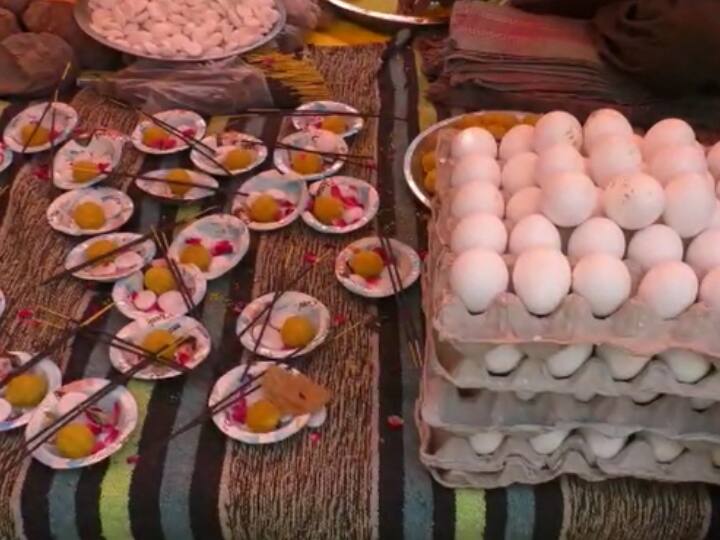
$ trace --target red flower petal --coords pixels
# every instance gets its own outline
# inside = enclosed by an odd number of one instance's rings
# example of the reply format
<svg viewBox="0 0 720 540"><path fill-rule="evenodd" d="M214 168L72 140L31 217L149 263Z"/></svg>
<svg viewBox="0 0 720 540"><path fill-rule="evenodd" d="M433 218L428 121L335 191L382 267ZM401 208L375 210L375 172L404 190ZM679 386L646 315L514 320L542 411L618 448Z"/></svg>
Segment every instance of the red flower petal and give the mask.
<svg viewBox="0 0 720 540"><path fill-rule="evenodd" d="M139 462L140 456L136 454L134 455L128 456L126 459L126 463L130 465L133 465Z"/></svg>
<svg viewBox="0 0 720 540"><path fill-rule="evenodd" d="M419 250L418 253L420 260L423 261L427 258L428 253L427 250Z"/></svg>
<svg viewBox="0 0 720 540"><path fill-rule="evenodd" d="M32 172L33 176L40 180L45 181L49 181L50 177L50 171L48 165L41 165L34 168Z"/></svg>
<svg viewBox="0 0 720 540"><path fill-rule="evenodd" d="M187 239L186 237L185 243L189 245L201 245L201 240L200 238L192 237L188 237Z"/></svg>
<svg viewBox="0 0 720 540"><path fill-rule="evenodd" d="M27 320L32 318L33 316L33 311L27 308L23 308L18 311L17 315L18 319L23 320Z"/></svg>
<svg viewBox="0 0 720 540"><path fill-rule="evenodd" d="M336 314L333 318L333 323L332 321L333 326L340 326L346 323L348 319L346 315L342 314Z"/></svg>
<svg viewBox="0 0 720 540"><path fill-rule="evenodd" d="M308 264L314 264L318 261L318 256L315 254L310 252L306 252L303 257L303 261Z"/></svg>
<svg viewBox="0 0 720 540"><path fill-rule="evenodd" d="M312 431L309 435L310 440L313 445L318 444L321 438L321 437L320 433Z"/></svg>
<svg viewBox="0 0 720 540"><path fill-rule="evenodd" d="M404 425L404 421L402 417L395 415L391 415L387 417L387 424L390 429L397 430L401 429Z"/></svg>

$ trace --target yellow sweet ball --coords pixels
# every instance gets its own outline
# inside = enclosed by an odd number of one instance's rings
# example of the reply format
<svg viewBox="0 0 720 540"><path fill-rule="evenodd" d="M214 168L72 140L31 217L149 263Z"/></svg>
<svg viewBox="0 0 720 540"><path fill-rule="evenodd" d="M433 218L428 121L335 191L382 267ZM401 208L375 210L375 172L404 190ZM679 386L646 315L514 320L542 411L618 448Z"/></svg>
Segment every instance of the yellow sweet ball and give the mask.
<svg viewBox="0 0 720 540"><path fill-rule="evenodd" d="M173 361L177 348L175 344L176 339L171 332L165 329L157 329L151 331L144 337L140 346L147 351L151 353L160 353L158 357L167 361Z"/></svg>
<svg viewBox="0 0 720 540"><path fill-rule="evenodd" d="M160 146L172 136L166 129L156 125L150 125L143 130L142 135L142 141L145 146L154 147Z"/></svg>
<svg viewBox="0 0 720 540"><path fill-rule="evenodd" d="M174 182L167 185L174 196L180 197L184 197L191 188L191 186L180 185L177 183L188 183L192 182L192 178L189 172L184 169L172 169L166 173L165 179Z"/></svg>
<svg viewBox="0 0 720 540"><path fill-rule="evenodd" d="M431 171L427 172L423 180L424 187L428 193L433 194L436 192L437 174L436 169Z"/></svg>
<svg viewBox="0 0 720 540"><path fill-rule="evenodd" d="M247 426L252 432L259 433L265 433L270 432L276 429L280 421L281 413L278 407L270 401L265 399L260 399L248 407L245 422Z"/></svg>
<svg viewBox="0 0 720 540"><path fill-rule="evenodd" d="M332 224L334 220L341 218L343 214L344 208L342 201L337 198L330 195L320 195L313 200L313 215L322 223L328 225Z"/></svg>
<svg viewBox="0 0 720 540"><path fill-rule="evenodd" d="M144 283L144 287L158 295L164 294L169 291L176 290L178 286L172 273L167 267L155 266L150 268L145 272L143 281Z"/></svg>
<svg viewBox="0 0 720 540"><path fill-rule="evenodd" d="M297 152L293 152L291 156L291 168L296 172L303 175L308 175L320 173L323 169L323 163L322 156L316 153L312 153L299 151Z"/></svg>
<svg viewBox="0 0 720 540"><path fill-rule="evenodd" d="M252 221L262 223L267 223L277 221L279 214L280 207L276 200L271 196L267 194L261 194L254 199L249 208L249 215Z"/></svg>
<svg viewBox="0 0 720 540"><path fill-rule="evenodd" d="M321 128L328 131L332 132L336 134L343 134L347 129L347 125L346 121L342 116L336 115L330 115L328 116L324 116L321 122Z"/></svg>
<svg viewBox="0 0 720 540"><path fill-rule="evenodd" d="M86 248L85 253L86 260L91 260L102 257L108 253L112 251L118 247L114 241L106 239L102 239L96 241L92 243Z"/></svg>
<svg viewBox="0 0 720 540"><path fill-rule="evenodd" d="M104 226L106 221L105 213L101 205L95 202L87 201L77 205L73 210L72 215L73 219L78 226L83 229L96 230Z"/></svg>
<svg viewBox="0 0 720 540"><path fill-rule="evenodd" d="M20 138L24 146L31 147L40 146L46 144L50 141L50 130L43 126L38 126L37 122L31 122L22 126L20 132Z"/></svg>
<svg viewBox="0 0 720 540"><path fill-rule="evenodd" d="M429 151L424 153L421 159L421 164L424 172L429 172L435 170L437 167L436 159L436 155L434 151Z"/></svg>
<svg viewBox="0 0 720 540"><path fill-rule="evenodd" d="M30 373L25 373L11 379L6 387L5 398L12 406L20 408L26 408L33 407L40 403L47 393L47 381L43 376Z"/></svg>
<svg viewBox="0 0 720 540"><path fill-rule="evenodd" d="M229 151L224 158L223 165L231 171L244 169L250 166L255 159L255 152L249 149L236 148Z"/></svg>
<svg viewBox="0 0 720 540"><path fill-rule="evenodd" d="M202 244L189 244L183 248L180 254L180 262L184 264L193 264L198 267L202 271L206 271L209 269L212 259L210 252Z"/></svg>
<svg viewBox="0 0 720 540"><path fill-rule="evenodd" d="M385 266L383 259L378 253L372 250L360 250L353 255L348 263L354 273L368 279L377 278L381 273Z"/></svg>
<svg viewBox="0 0 720 540"><path fill-rule="evenodd" d="M73 182L78 183L85 183L90 181L100 175L101 171L97 163L86 160L79 160L72 163L72 174Z"/></svg>
<svg viewBox="0 0 720 540"><path fill-rule="evenodd" d="M96 440L95 436L88 426L82 423L75 422L66 425L59 429L56 435L55 443L59 454L64 457L70 459L78 459L90 456L95 445Z"/></svg>
<svg viewBox="0 0 720 540"><path fill-rule="evenodd" d="M281 328L280 333L283 344L289 348L296 348L303 347L310 343L315 336L316 331L307 317L297 315L289 317L285 320Z"/></svg>

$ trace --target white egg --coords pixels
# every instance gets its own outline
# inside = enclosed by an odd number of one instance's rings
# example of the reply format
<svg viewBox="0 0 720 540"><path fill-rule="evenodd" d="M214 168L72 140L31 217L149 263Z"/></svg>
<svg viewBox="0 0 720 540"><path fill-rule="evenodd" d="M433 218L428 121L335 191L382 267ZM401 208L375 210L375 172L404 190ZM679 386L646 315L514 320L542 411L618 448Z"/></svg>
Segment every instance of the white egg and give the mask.
<svg viewBox="0 0 720 540"><path fill-rule="evenodd" d="M677 146L691 144L696 141L695 133L689 124L682 120L675 118L668 118L660 121L650 128L645 135L642 146L643 155L646 161L650 162L657 151L662 148L668 146Z"/></svg>
<svg viewBox="0 0 720 540"><path fill-rule="evenodd" d="M703 411L707 409L716 403L714 399L695 398L691 398L690 401L692 409L698 411Z"/></svg>
<svg viewBox="0 0 720 540"><path fill-rule="evenodd" d="M616 176L632 174L641 171L642 163L642 154L631 137L618 135L608 137L599 141L593 148L589 160L589 168L591 177L597 185L603 188L607 187Z"/></svg>
<svg viewBox="0 0 720 540"><path fill-rule="evenodd" d="M629 122L622 113L613 109L599 109L590 114L585 122L583 129L584 147L591 153L597 142L609 136L624 136L628 137L633 135L632 127Z"/></svg>
<svg viewBox="0 0 720 540"><path fill-rule="evenodd" d="M470 445L477 454L485 455L494 453L501 445L505 437L505 435L498 431L494 432L478 433L471 436L469 440Z"/></svg>
<svg viewBox="0 0 720 540"><path fill-rule="evenodd" d="M515 263L512 275L514 290L529 312L536 315L547 315L553 311L560 305L567 295L571 284L571 268L565 256L558 249L536 248L521 252Z"/></svg>
<svg viewBox="0 0 720 540"><path fill-rule="evenodd" d="M720 267L720 228L712 228L703 231L689 243L686 255L686 262L691 266L698 276L702 280L706 273L717 267Z"/></svg>
<svg viewBox="0 0 720 540"><path fill-rule="evenodd" d="M451 209L453 215L457 218L462 218L473 213L483 212L493 214L501 218L504 216L504 201L501 193L494 184L487 182L471 182L460 187L456 192L453 198Z"/></svg>
<svg viewBox="0 0 720 540"><path fill-rule="evenodd" d="M572 290L587 300L590 305L593 315L600 317L605 317L616 311L629 297L631 290L631 278L630 273L624 263L618 258L602 253L597 253L582 257L573 270L572 279Z"/></svg>
<svg viewBox="0 0 720 540"><path fill-rule="evenodd" d="M552 376L558 378L565 378L570 376L578 370L591 356L593 347L592 344L577 344L564 347L557 352L545 359L545 365Z"/></svg>
<svg viewBox="0 0 720 540"><path fill-rule="evenodd" d="M665 207L665 193L661 185L654 178L642 173L618 176L608 185L603 194L603 203L605 214L623 228L630 230L637 230L648 226L655 222L662 214Z"/></svg>
<svg viewBox="0 0 720 540"><path fill-rule="evenodd" d="M517 155L526 152L531 151L533 146L534 131L534 127L526 124L520 124L511 128L502 138L499 148L499 158L506 161Z"/></svg>
<svg viewBox="0 0 720 540"><path fill-rule="evenodd" d="M515 395L519 400L524 401L529 401L533 399L537 394L536 392L528 391L518 391L514 393L516 394Z"/></svg>
<svg viewBox="0 0 720 540"><path fill-rule="evenodd" d="M510 253L518 255L527 250L537 248L548 248L560 251L561 247L561 238L558 229L545 217L539 214L532 214L521 219L513 228L510 235L509 246Z"/></svg>
<svg viewBox="0 0 720 540"><path fill-rule="evenodd" d="M596 204L591 217L605 217L603 202L603 196L604 190L598 187L596 190Z"/></svg>
<svg viewBox="0 0 720 540"><path fill-rule="evenodd" d="M683 246L681 238L672 228L662 224L653 224L634 233L629 243L628 250L628 259L637 263L644 272L660 263L670 261L681 261L683 256Z"/></svg>
<svg viewBox="0 0 720 540"><path fill-rule="evenodd" d="M651 433L646 433L645 436L653 451L656 460L661 463L669 463L675 460L684 450L684 446L678 442L662 436Z"/></svg>
<svg viewBox="0 0 720 540"><path fill-rule="evenodd" d="M561 173L570 172L585 173L585 160L574 146L566 144L559 144L548 149L539 154L535 170L535 183L543 187L548 180L553 178Z"/></svg>
<svg viewBox="0 0 720 540"><path fill-rule="evenodd" d="M699 296L699 300L703 303L710 309L714 311L720 311L720 267L713 269L705 274L700 287Z"/></svg>
<svg viewBox="0 0 720 540"><path fill-rule="evenodd" d="M626 350L621 348L609 345L597 345L596 350L598 357L607 363L610 372L613 379L623 381L632 379L650 362L651 357L632 354Z"/></svg>
<svg viewBox="0 0 720 540"><path fill-rule="evenodd" d="M698 289L698 282L697 277L691 267L684 263L676 261L669 261L654 266L645 274L638 289L638 297L642 300L663 319L669 319L677 316L687 309L696 300Z"/></svg>
<svg viewBox="0 0 720 540"><path fill-rule="evenodd" d="M582 392L578 392L574 394L573 393L574 400L575 399L581 402L586 403L592 400L597 395L593 392L589 391L586 391Z"/></svg>
<svg viewBox="0 0 720 540"><path fill-rule="evenodd" d="M641 405L645 405L653 401L658 398L660 394L649 391L639 391L631 397L632 401L637 404Z"/></svg>
<svg viewBox="0 0 720 540"><path fill-rule="evenodd" d="M688 238L696 235L708 226L712 218L715 208L715 195L708 188L704 175L689 173L676 177L665 188L665 209L663 213L663 222L672 228L683 238Z"/></svg>
<svg viewBox="0 0 720 540"><path fill-rule="evenodd" d="M573 264L581 258L591 254L602 253L621 259L625 252L626 243L624 233L617 224L611 220L603 217L592 217L575 229L571 234L568 245L568 257Z"/></svg>
<svg viewBox="0 0 720 540"><path fill-rule="evenodd" d="M572 172L567 172L546 179L542 188L541 210L544 215L556 225L564 227L574 227L588 219L592 214L597 202L597 190L591 179L582 173Z"/></svg>
<svg viewBox="0 0 720 540"><path fill-rule="evenodd" d="M485 355L484 361L488 372L497 375L504 375L514 370L523 358L523 353L519 348L511 345L500 345L488 351Z"/></svg>
<svg viewBox="0 0 720 540"><path fill-rule="evenodd" d="M496 215L483 213L477 213L464 217L455 227L451 235L451 247L452 251L458 254L464 251L475 248L482 248L502 254L505 250L507 243L507 231L504 224Z"/></svg>
<svg viewBox="0 0 720 540"><path fill-rule="evenodd" d="M542 190L538 187L534 186L518 190L510 199L507 204L506 211L506 218L513 224L517 223L525 217L534 214L540 213L540 203L542 196Z"/></svg>
<svg viewBox="0 0 720 540"><path fill-rule="evenodd" d="M663 185L666 185L676 177L686 173L703 173L707 172L707 164L703 150L694 144L682 146L670 146L659 149L654 155L649 165L650 174Z"/></svg>
<svg viewBox="0 0 720 540"><path fill-rule="evenodd" d="M535 174L538 158L536 154L531 152L524 152L526 153L516 154L506 162L502 170L501 181L501 185L504 191L510 196L525 188L530 187L535 185Z"/></svg>
<svg viewBox="0 0 720 540"><path fill-rule="evenodd" d="M720 179L720 142L713 145L707 154L706 158L708 167L710 172L714 178L716 180Z"/></svg>
<svg viewBox="0 0 720 540"><path fill-rule="evenodd" d="M563 143L571 145L578 149L582 147L582 126L576 118L567 112L563 111L553 111L542 116L536 124L535 128L533 146L536 152L541 152L555 145Z"/></svg>
<svg viewBox="0 0 720 540"><path fill-rule="evenodd" d="M497 296L507 290L509 279L507 266L500 255L493 251L476 248L464 252L454 260L450 272L450 285L452 289L470 312L475 313L485 311Z"/></svg>
<svg viewBox="0 0 720 540"><path fill-rule="evenodd" d="M715 206L712 217L708 226L709 229L716 228L720 228L720 200L716 199Z"/></svg>
<svg viewBox="0 0 720 540"><path fill-rule="evenodd" d="M497 154L497 144L492 134L488 131L479 127L471 127L463 130L454 137L451 147L451 153L453 157L457 159L470 154L482 154L494 158Z"/></svg>
<svg viewBox="0 0 720 540"><path fill-rule="evenodd" d="M454 168L451 174L451 185L455 187L472 182L488 182L500 187L501 173L500 167L495 159L486 155L480 154L469 154L462 157Z"/></svg>
<svg viewBox="0 0 720 540"><path fill-rule="evenodd" d="M554 430L534 436L530 438L529 442L532 447L537 453L546 455L555 452L562 444L569 434L569 430Z"/></svg>
<svg viewBox="0 0 720 540"><path fill-rule="evenodd" d="M710 370L711 364L707 358L700 354L688 350L678 349L670 349L663 352L658 355L669 367L678 381L682 383L693 384L697 382L705 376Z"/></svg>
<svg viewBox="0 0 720 540"><path fill-rule="evenodd" d="M610 437L593 430L584 430L584 436L587 443L596 457L600 459L611 459L619 453L625 445L628 437Z"/></svg>

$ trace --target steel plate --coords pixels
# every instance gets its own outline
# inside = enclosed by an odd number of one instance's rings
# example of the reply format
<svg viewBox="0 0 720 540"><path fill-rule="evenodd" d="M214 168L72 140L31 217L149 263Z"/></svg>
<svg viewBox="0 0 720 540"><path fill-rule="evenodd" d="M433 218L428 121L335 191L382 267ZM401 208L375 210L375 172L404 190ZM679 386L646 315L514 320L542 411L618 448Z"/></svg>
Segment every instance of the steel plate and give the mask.
<svg viewBox="0 0 720 540"><path fill-rule="evenodd" d="M449 15L440 17L424 16L414 16L383 12L367 9L345 0L324 0L350 19L365 25L383 30L393 30L403 26L435 26L444 25L449 22Z"/></svg>

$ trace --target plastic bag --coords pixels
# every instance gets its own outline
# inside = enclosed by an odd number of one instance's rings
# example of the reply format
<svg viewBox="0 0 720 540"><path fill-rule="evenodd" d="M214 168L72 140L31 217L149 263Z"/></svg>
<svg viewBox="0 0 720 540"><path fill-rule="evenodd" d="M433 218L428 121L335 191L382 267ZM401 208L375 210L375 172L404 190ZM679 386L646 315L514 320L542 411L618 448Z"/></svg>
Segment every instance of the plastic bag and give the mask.
<svg viewBox="0 0 720 540"><path fill-rule="evenodd" d="M132 104L151 114L164 110L175 108L190 109L205 115L221 115L232 114L250 107L264 107L272 105L272 97L263 73L236 58L216 62L206 63L175 63L141 60L118 72L91 84L97 92Z"/></svg>

